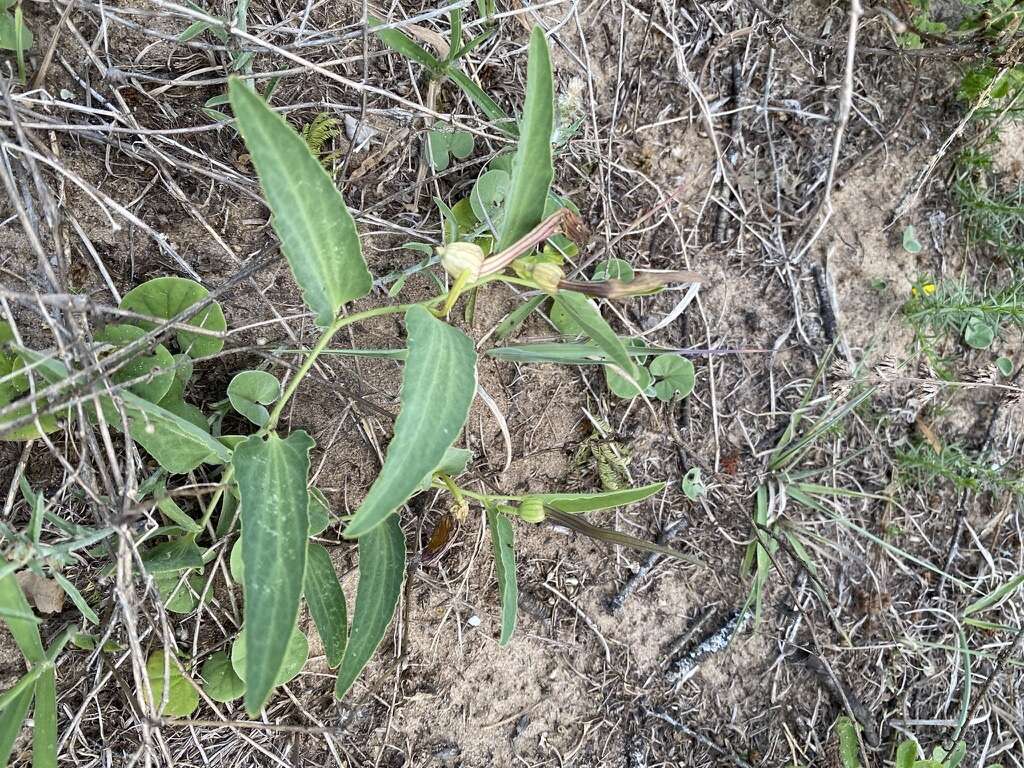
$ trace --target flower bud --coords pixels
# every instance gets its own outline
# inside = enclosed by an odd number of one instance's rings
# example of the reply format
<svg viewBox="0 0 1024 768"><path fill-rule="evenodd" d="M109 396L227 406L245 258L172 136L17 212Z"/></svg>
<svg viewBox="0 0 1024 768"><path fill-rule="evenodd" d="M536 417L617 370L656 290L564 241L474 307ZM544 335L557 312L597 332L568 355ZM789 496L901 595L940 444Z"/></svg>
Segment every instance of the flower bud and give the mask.
<svg viewBox="0 0 1024 768"><path fill-rule="evenodd" d="M448 274L457 279L466 271L470 272L469 279L470 283L476 282L480 277L480 273L485 257L483 250L477 244L469 242L456 242L437 249L443 267Z"/></svg>
<svg viewBox="0 0 1024 768"><path fill-rule="evenodd" d="M531 275L533 280L541 290L553 294L557 293L559 285L564 275L562 269L556 265L551 263L541 263L534 266Z"/></svg>
<svg viewBox="0 0 1024 768"><path fill-rule="evenodd" d="M535 497L528 497L523 499L519 507L518 512L521 519L525 522L535 524L542 522L546 516L542 499Z"/></svg>

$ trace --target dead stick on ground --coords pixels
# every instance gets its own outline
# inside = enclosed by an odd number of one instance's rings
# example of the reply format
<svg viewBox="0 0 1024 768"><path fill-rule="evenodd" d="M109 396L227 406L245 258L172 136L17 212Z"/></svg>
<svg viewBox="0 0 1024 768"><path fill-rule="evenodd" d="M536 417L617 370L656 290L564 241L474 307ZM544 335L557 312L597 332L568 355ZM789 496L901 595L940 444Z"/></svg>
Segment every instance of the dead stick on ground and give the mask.
<svg viewBox="0 0 1024 768"><path fill-rule="evenodd" d="M836 125L833 142L831 159L824 186L823 196L812 220L821 214L819 223L804 245L798 251L794 260L798 261L810 250L833 215L832 198L832 190L835 180L841 151L852 108L857 40L860 19L863 13L860 0L851 0L849 14L850 20L848 36L844 82L839 105L835 119Z"/></svg>

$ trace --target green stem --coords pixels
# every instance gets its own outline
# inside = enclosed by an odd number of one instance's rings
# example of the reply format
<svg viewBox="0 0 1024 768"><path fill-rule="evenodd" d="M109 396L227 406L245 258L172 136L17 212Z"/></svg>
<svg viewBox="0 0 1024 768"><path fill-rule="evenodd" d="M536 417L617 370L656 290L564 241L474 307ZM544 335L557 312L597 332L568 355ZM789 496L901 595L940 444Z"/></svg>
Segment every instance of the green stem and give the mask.
<svg viewBox="0 0 1024 768"><path fill-rule="evenodd" d="M400 305L374 308L350 315L338 317L322 334L286 387L282 395L276 403L266 424L257 434L262 436L275 429L285 406L296 390L303 379L309 372L319 356L327 347L337 332L350 324L378 316L404 312L414 304L404 304ZM429 303L433 303L439 299L432 299Z"/></svg>

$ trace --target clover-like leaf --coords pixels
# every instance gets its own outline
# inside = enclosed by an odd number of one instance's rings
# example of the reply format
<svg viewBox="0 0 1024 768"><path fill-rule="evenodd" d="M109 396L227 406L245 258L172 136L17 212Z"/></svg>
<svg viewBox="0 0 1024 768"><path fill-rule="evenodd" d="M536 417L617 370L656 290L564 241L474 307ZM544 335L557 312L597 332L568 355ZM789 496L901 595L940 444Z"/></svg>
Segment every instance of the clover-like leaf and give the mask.
<svg viewBox="0 0 1024 768"><path fill-rule="evenodd" d="M474 147L474 138L471 133L464 131L454 131L432 130L428 134L428 152L431 165L435 171L440 172L446 170L449 166L451 157L462 160L470 156Z"/></svg>
<svg viewBox="0 0 1024 768"><path fill-rule="evenodd" d="M121 383L147 377L129 386L130 391L153 403L159 403L173 384L175 374L174 369L175 363L174 358L163 344L157 344L150 355L140 354L121 365L112 375L111 380L115 383ZM145 335L145 330L131 325L122 324L118 325L108 325L95 334L96 341L112 345L115 348L123 347Z"/></svg>
<svg viewBox="0 0 1024 768"><path fill-rule="evenodd" d="M153 278L128 292L119 304L119 308L152 317L166 320L176 316L209 296L209 291L198 283L190 279L172 276ZM175 335L181 351L194 358L217 354L224 346L223 338L180 330ZM226 330L226 321L220 304L215 301L189 319L185 323L208 331L222 333ZM155 327L155 323L133 318L133 323L147 332Z"/></svg>
<svg viewBox="0 0 1024 768"><path fill-rule="evenodd" d="M1013 371L1013 361L1009 358L1001 355L995 362L996 368L1002 376L1007 378L1010 377Z"/></svg>
<svg viewBox="0 0 1024 768"><path fill-rule="evenodd" d="M618 397L628 400L636 396L641 392L649 395L649 389L653 379L650 372L645 367L637 365L635 383L631 383L612 366L603 366L607 385L610 391Z"/></svg>
<svg viewBox="0 0 1024 768"><path fill-rule="evenodd" d="M655 392L658 399L667 402L676 394L686 398L694 388L695 377L694 366L689 359L669 353L655 357L650 366L650 371L656 379L655 386Z"/></svg>
<svg viewBox="0 0 1024 768"><path fill-rule="evenodd" d="M231 405L235 410L257 426L263 427L269 419L269 412L265 406L272 404L280 397L281 389L279 380L269 373L259 370L241 371L233 377L227 388L227 394Z"/></svg>
<svg viewBox="0 0 1024 768"><path fill-rule="evenodd" d="M305 635L296 625L288 635L280 667L273 678L272 687L276 687L287 683L293 679L300 673L308 658L308 641ZM231 663L235 673L243 683L247 682L246 666L247 654L247 628L243 627L233 645L231 653Z"/></svg>
<svg viewBox="0 0 1024 768"><path fill-rule="evenodd" d="M215 701L225 703L238 699L244 694L245 684L237 674L227 653L223 651L218 651L205 661L200 670L204 690L209 697Z"/></svg>
<svg viewBox="0 0 1024 768"><path fill-rule="evenodd" d="M166 650L159 650L149 657L146 668L148 678L156 708L163 716L176 717L187 717L199 706L199 695L191 683L184 677L175 660ZM166 703L164 703L165 693L166 682Z"/></svg>

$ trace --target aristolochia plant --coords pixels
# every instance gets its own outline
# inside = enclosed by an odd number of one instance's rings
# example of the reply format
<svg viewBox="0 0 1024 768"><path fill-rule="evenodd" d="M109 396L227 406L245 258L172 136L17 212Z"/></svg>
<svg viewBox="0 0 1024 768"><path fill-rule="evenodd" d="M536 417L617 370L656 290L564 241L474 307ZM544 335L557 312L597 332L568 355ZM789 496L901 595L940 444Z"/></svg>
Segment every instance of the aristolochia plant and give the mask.
<svg viewBox="0 0 1024 768"><path fill-rule="evenodd" d="M568 336L589 340L505 348L506 358L604 365L613 391L621 397L687 395L693 386L693 364L676 354L659 354L647 370L643 361L661 350L618 337L586 294L610 298L653 292L680 274L635 274L625 263L604 262L598 281L569 281L563 276L562 258L577 252L578 220L570 204L552 193L554 106L552 71L545 36L536 28L530 42L526 102L517 130L515 155L495 157L468 197L449 207L440 201L445 237L439 260L454 282L450 290L429 300L343 313L345 305L370 293L373 282L362 255L358 231L339 190L303 138L240 78L229 82L230 104L258 175L284 255L322 334L285 385L265 370L243 371L234 376L212 418L184 399L195 359L218 354L227 324L220 306L197 282L172 276L152 280L127 293L120 307L133 323L107 326L96 338L109 380L100 391L79 397L84 371L71 371L51 355L23 347L0 325L0 438L27 440L59 429L59 418L78 414L128 433L162 468L139 489L141 499L151 494L165 524L143 536L141 562L171 612L191 612L209 595L216 570L206 568L232 538L229 573L244 588L243 626L231 649L208 656L198 672L207 695L220 702L241 698L250 716L257 716L275 688L298 674L307 658L308 642L296 624L304 599L322 641L328 665L338 670L335 695L345 696L384 637L398 603L405 572L406 547L397 512L413 494L434 488L449 492L463 517L473 504L483 508L492 537L502 608L500 644L508 643L516 624L517 596L513 517L530 524L549 519L599 539L685 558L676 551L588 524L579 514L638 502L662 490L664 483L591 494L550 493L525 497L482 494L460 487L455 480L471 459L469 451L455 447L477 389L475 343L445 319L461 293L503 281L537 293L509 318L503 337L549 297L551 319ZM328 501L308 480L314 440L304 431L278 432L282 412L315 362L342 328L385 314L402 314L407 334L406 349L387 353L404 360L400 410L380 473L341 534L358 542L359 582L350 625L343 591L326 548L312 539L333 523ZM184 662L168 649L155 649L146 670L156 706L166 716L188 716L199 704L186 675L195 673L195 660ZM204 466L220 475L217 488L194 519L165 492L166 475L190 473ZM222 434L221 425L230 408L253 425L249 435ZM446 65L446 74L468 90L459 71ZM36 658L48 658L35 641L25 646ZM24 612L13 590L8 612Z"/></svg>

